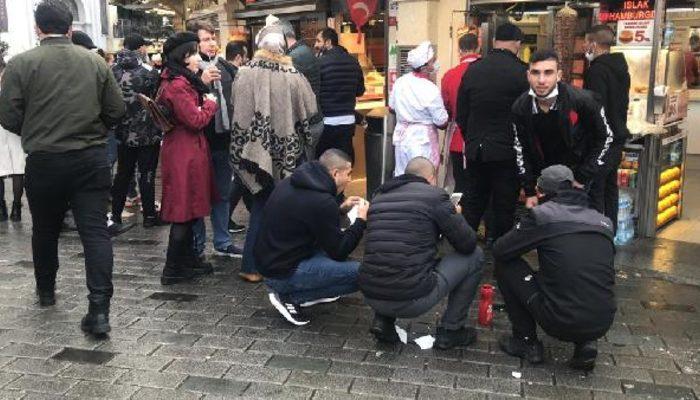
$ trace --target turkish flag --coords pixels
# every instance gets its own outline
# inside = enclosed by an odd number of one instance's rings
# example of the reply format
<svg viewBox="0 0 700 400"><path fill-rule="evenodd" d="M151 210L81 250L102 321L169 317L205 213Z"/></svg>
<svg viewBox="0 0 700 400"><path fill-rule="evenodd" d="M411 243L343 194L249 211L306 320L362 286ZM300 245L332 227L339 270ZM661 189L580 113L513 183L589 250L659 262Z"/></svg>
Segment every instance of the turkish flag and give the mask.
<svg viewBox="0 0 700 400"><path fill-rule="evenodd" d="M358 31L358 44L361 40L361 29L369 20L376 10L377 6L378 0L347 0L348 8L350 12L350 17L357 27Z"/></svg>

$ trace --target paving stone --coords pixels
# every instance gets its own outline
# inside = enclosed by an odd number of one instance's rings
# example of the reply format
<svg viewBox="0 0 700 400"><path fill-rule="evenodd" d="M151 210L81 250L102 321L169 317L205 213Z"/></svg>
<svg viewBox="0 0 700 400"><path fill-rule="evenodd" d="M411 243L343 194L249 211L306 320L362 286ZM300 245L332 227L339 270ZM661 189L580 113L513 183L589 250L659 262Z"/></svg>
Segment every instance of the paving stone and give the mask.
<svg viewBox="0 0 700 400"><path fill-rule="evenodd" d="M454 386L455 379L455 375L447 374L440 371L429 371L417 369L401 368L396 370L390 381L411 383L415 384L433 386L451 388Z"/></svg>
<svg viewBox="0 0 700 400"><path fill-rule="evenodd" d="M145 343L152 343L176 345L185 346L192 346L195 342L201 338L201 335L186 334L178 333L156 332L150 332L145 335L138 340Z"/></svg>
<svg viewBox="0 0 700 400"><path fill-rule="evenodd" d="M108 366L144 370L149 370L158 371L167 365L172 361L172 358L159 356L143 356L127 354L117 354L114 358L107 363Z"/></svg>
<svg viewBox="0 0 700 400"><path fill-rule="evenodd" d="M187 324L180 321L164 321L156 320L145 318L141 318L132 325L131 324L130 328L135 329L139 329L149 331L162 331L177 332L183 328Z"/></svg>
<svg viewBox="0 0 700 400"><path fill-rule="evenodd" d="M535 383L547 385L553 385L554 373L552 370L543 368L517 368L501 366L489 366L489 377L514 380L523 382L524 383Z"/></svg>
<svg viewBox="0 0 700 400"><path fill-rule="evenodd" d="M683 386L691 388L694 388L696 395L700 394L700 375L696 374L690 374L676 373L661 371L653 371L652 374L654 379L654 383L664 385L679 386Z"/></svg>
<svg viewBox="0 0 700 400"><path fill-rule="evenodd" d="M428 370L444 371L445 372L464 375L470 375L480 377L486 377L488 372L488 365L457 361L451 361L435 359L436 360L429 360L427 366Z"/></svg>
<svg viewBox="0 0 700 400"><path fill-rule="evenodd" d="M485 400L487 396L483 393L471 392L459 389L450 389L426 386L421 386L419 389L418 399L421 400Z"/></svg>
<svg viewBox="0 0 700 400"><path fill-rule="evenodd" d="M253 339L232 337L212 336L205 336L200 339L193 345L196 347L202 347L224 349L236 349L243 350L249 347L253 343Z"/></svg>
<svg viewBox="0 0 700 400"><path fill-rule="evenodd" d="M385 398L381 396L368 395L351 394L339 392L324 390L316 390L312 398L314 400L381 400Z"/></svg>
<svg viewBox="0 0 700 400"><path fill-rule="evenodd" d="M180 388L184 390L201 393L208 393L221 395L234 396L242 394L245 389L249 386L249 382L244 382L227 379L222 379L193 376L189 376L183 383Z"/></svg>
<svg viewBox="0 0 700 400"><path fill-rule="evenodd" d="M393 374L394 369L386 367L363 364L339 362L333 362L329 371L327 372L330 374L350 376L357 377L365 377L373 379L388 380Z"/></svg>
<svg viewBox="0 0 700 400"><path fill-rule="evenodd" d="M614 356L616 364L624 367L639 368L657 370L662 370L674 372L678 371L678 369L671 358L653 358L629 356Z"/></svg>
<svg viewBox="0 0 700 400"><path fill-rule="evenodd" d="M233 336L237 337L238 335L235 334L239 328L229 326L225 326L206 324L187 324L179 333L196 334L205 336L209 335L222 336Z"/></svg>
<svg viewBox="0 0 700 400"><path fill-rule="evenodd" d="M643 382L639 382L623 380L622 385L625 394L636 395L642 395L657 399L668 399L691 400L695 400L695 396L690 388L678 386L666 385L656 385Z"/></svg>
<svg viewBox="0 0 700 400"><path fill-rule="evenodd" d="M520 367L521 362L519 358L514 357L501 353L487 353L470 350L464 350L463 359L470 362L494 365L502 365L507 366Z"/></svg>
<svg viewBox="0 0 700 400"><path fill-rule="evenodd" d="M0 356L0 368L1 368L6 365L13 361L15 358L16 357L8 356Z"/></svg>
<svg viewBox="0 0 700 400"><path fill-rule="evenodd" d="M307 345L284 342L256 340L248 350L250 351L257 352L269 353L287 355L303 356L310 347Z"/></svg>
<svg viewBox="0 0 700 400"><path fill-rule="evenodd" d="M305 355L307 357L319 358L337 361L360 362L364 360L367 355L367 351L338 348L331 348L311 346L307 351Z"/></svg>
<svg viewBox="0 0 700 400"><path fill-rule="evenodd" d="M243 394L243 398L268 399L276 399L305 400L310 398L312 394L312 390L310 389L299 387L281 386L267 383L253 382Z"/></svg>
<svg viewBox="0 0 700 400"><path fill-rule="evenodd" d="M171 345L162 345L154 354L160 356L175 358L204 359L213 355L216 351L216 349L204 347L187 347Z"/></svg>
<svg viewBox="0 0 700 400"><path fill-rule="evenodd" d="M591 400L592 394L590 390L575 389L571 388L534 384L530 385L523 385L524 393L526 398L539 399L555 399L578 400Z"/></svg>
<svg viewBox="0 0 700 400"><path fill-rule="evenodd" d="M52 377L45 377L26 375L13 381L6 386L5 389L55 394L63 394L67 391L74 385L78 383L77 380Z"/></svg>
<svg viewBox="0 0 700 400"><path fill-rule="evenodd" d="M410 384L373 380L361 378L356 378L353 383L350 390L351 393L374 395L378 395L387 398L394 398L415 399L418 388L418 386Z"/></svg>
<svg viewBox="0 0 700 400"><path fill-rule="evenodd" d="M176 359L167 367L166 372L186 374L208 377L219 378L223 377L223 376L229 368L229 364L221 362L211 361L204 361L185 359Z"/></svg>
<svg viewBox="0 0 700 400"><path fill-rule="evenodd" d="M368 353L363 363L374 365L378 365L399 368L407 368L424 369L428 362L427 357L422 356L399 354L395 352L365 352Z"/></svg>
<svg viewBox="0 0 700 400"><path fill-rule="evenodd" d="M618 392L622 392L620 380L611 378L582 374L568 373L570 374L562 373L556 373L556 382L557 386L566 386L576 388L598 390L603 391Z"/></svg>
<svg viewBox="0 0 700 400"><path fill-rule="evenodd" d="M112 399L117 400L128 399L132 394L138 390L139 387L119 385L112 385L104 383L88 382L79 382L66 393L66 397L70 398L87 399Z"/></svg>
<svg viewBox="0 0 700 400"><path fill-rule="evenodd" d="M458 376L456 382L456 388L460 388L466 390L490 393L505 394L516 396L521 396L521 383L517 381L494 378L484 378L473 376Z"/></svg>
<svg viewBox="0 0 700 400"><path fill-rule="evenodd" d="M291 372L290 370L247 365L232 365L228 372L226 374L225 378L240 381L263 382L278 384L283 384Z"/></svg>
<svg viewBox="0 0 700 400"><path fill-rule="evenodd" d="M41 358L43 359L48 358L61 350L61 346L49 345L36 345L25 343L10 343L0 350L0 354L6 356L36 358Z"/></svg>
<svg viewBox="0 0 700 400"><path fill-rule="evenodd" d="M162 345L155 343L146 343L135 341L125 341L112 339L96 348L96 350L116 353L120 353L138 355L147 355L151 354L158 349Z"/></svg>
<svg viewBox="0 0 700 400"><path fill-rule="evenodd" d="M627 368L619 366L601 365L596 365L595 369L590 374L590 375L621 379L628 379L638 381L653 382L650 372L647 370L635 368Z"/></svg>
<svg viewBox="0 0 700 400"><path fill-rule="evenodd" d="M323 372L327 371L331 363L329 360L319 360L300 357L276 355L271 358L267 363L267 367L282 368L293 370Z"/></svg>
<svg viewBox="0 0 700 400"><path fill-rule="evenodd" d="M126 369L101 366L86 364L73 364L59 373L59 377L71 378L83 380L109 382L113 382L127 371Z"/></svg>
<svg viewBox="0 0 700 400"><path fill-rule="evenodd" d="M171 389L177 388L185 379L188 376L184 374L166 373L150 371L141 371L131 370L119 378L116 382L117 384L132 385L145 387Z"/></svg>
<svg viewBox="0 0 700 400"><path fill-rule="evenodd" d="M232 364L238 364L264 366L271 357L270 354L250 352L246 351L223 349L217 349L209 359L212 361L217 361L226 362Z"/></svg>
<svg viewBox="0 0 700 400"><path fill-rule="evenodd" d="M341 348L345 342L346 339L335 336L324 335L302 332L296 332L291 335L287 341L292 343L296 343L313 345L319 347L334 347Z"/></svg>
<svg viewBox="0 0 700 400"><path fill-rule="evenodd" d="M182 391L180 390L147 388L140 388L131 398L131 400L198 400L202 398L202 394L198 393Z"/></svg>
<svg viewBox="0 0 700 400"><path fill-rule="evenodd" d="M9 383L22 376L21 374L2 372L0 372L0 388Z"/></svg>
<svg viewBox="0 0 700 400"><path fill-rule="evenodd" d="M27 374L55 376L60 371L67 367L68 363L59 362L54 360L48 360L24 358L20 358L5 366L4 370L8 372L25 373Z"/></svg>
<svg viewBox="0 0 700 400"><path fill-rule="evenodd" d="M6 390L0 390L0 400L19 400L25 397L25 393L20 391Z"/></svg>
<svg viewBox="0 0 700 400"><path fill-rule="evenodd" d="M78 363L99 365L104 364L110 360L115 356L115 353L99 351L69 348L65 348L51 358L61 361L68 361Z"/></svg>
<svg viewBox="0 0 700 400"><path fill-rule="evenodd" d="M293 371L289 378L286 381L285 385L306 387L314 389L327 390L343 391L347 392L352 382L353 378L340 376L328 375L314 372L300 371Z"/></svg>

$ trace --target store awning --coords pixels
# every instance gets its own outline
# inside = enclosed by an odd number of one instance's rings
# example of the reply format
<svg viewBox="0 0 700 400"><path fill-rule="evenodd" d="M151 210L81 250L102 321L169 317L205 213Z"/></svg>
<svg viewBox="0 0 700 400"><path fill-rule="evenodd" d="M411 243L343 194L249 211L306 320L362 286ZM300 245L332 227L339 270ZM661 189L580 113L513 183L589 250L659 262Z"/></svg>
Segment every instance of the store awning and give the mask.
<svg viewBox="0 0 700 400"><path fill-rule="evenodd" d="M545 4L550 5L565 4L565 0L506 0L508 1L500 0L472 0L468 3L472 6L499 5L511 5L519 3L534 4Z"/></svg>
<svg viewBox="0 0 700 400"><path fill-rule="evenodd" d="M313 12L321 11L322 9L316 1L308 1L306 2L298 2L291 4L288 2L266 2L264 3L247 5L245 10L234 11L233 15L233 19L247 19L264 17L270 14L280 15Z"/></svg>

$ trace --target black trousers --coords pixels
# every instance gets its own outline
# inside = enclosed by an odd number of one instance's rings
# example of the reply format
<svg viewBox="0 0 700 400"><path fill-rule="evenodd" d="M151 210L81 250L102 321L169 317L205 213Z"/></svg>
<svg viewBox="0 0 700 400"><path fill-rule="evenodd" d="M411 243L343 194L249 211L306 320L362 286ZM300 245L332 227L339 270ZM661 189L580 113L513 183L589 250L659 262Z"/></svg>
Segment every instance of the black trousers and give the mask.
<svg viewBox="0 0 700 400"><path fill-rule="evenodd" d="M476 232L488 206L491 205L493 217L491 222L489 236L496 240L512 228L520 187L516 172L515 160L489 162L469 161L466 171L466 190L461 202L465 219Z"/></svg>
<svg viewBox="0 0 700 400"><path fill-rule="evenodd" d="M318 143L316 149L316 158L319 158L327 149L334 148L341 150L350 156L354 164L355 157L353 145L353 138L356 126L354 123L349 125L324 125L324 130Z"/></svg>
<svg viewBox="0 0 700 400"><path fill-rule="evenodd" d="M454 152L450 152L451 164L452 165L453 177L455 181L454 193L465 193L467 184L466 183L466 169L464 166L464 157L462 153Z"/></svg>
<svg viewBox="0 0 700 400"><path fill-rule="evenodd" d="M245 207L250 211L252 207L252 195L248 189L240 180L236 178L232 183L231 190L230 200L229 215L229 220L231 220L231 217L237 206L240 201L243 200Z"/></svg>
<svg viewBox="0 0 700 400"><path fill-rule="evenodd" d="M113 266L113 250L106 219L110 185L110 167L105 146L96 146L87 149L53 154L30 154L27 159L25 174L27 196L33 221L32 248L37 288L41 291L53 290L59 265L58 258L58 240L64 215L70 205L84 249L87 286L89 290L88 298L91 302L100 303L109 302L113 292L112 278Z"/></svg>
<svg viewBox="0 0 700 400"><path fill-rule="evenodd" d="M513 335L518 338L531 338L536 337L536 328L538 323L547 334L563 341L578 343L582 343L600 338L606 333L607 329L571 329L563 327L556 316L545 305L545 301L538 283L536 274L522 257L510 261L497 263L495 269L495 275L499 289L504 300L508 317L511 322ZM596 321L587 321L593 327L600 324Z"/></svg>
<svg viewBox="0 0 700 400"><path fill-rule="evenodd" d="M171 224L170 229L169 240L166 255L166 261L165 270L177 271L189 265L193 265L193 260L195 256L194 249L194 234L193 227L195 220L182 223L175 223Z"/></svg>
<svg viewBox="0 0 700 400"><path fill-rule="evenodd" d="M622 147L615 146L610 149L610 156L605 169L602 173L591 181L589 193L591 200L591 206L598 211L602 213L612 221L615 233L617 228L617 222L619 203L619 191L617 179L617 172L622 156Z"/></svg>
<svg viewBox="0 0 700 400"><path fill-rule="evenodd" d="M144 217L156 217L155 198L155 186L156 172L160 148L160 144L140 147L130 147L123 144L118 145L118 156L117 173L115 177L111 192L112 200L112 212L114 221L121 221L121 216L130 186L134 179L136 167L138 164L139 174L139 187L144 213Z"/></svg>

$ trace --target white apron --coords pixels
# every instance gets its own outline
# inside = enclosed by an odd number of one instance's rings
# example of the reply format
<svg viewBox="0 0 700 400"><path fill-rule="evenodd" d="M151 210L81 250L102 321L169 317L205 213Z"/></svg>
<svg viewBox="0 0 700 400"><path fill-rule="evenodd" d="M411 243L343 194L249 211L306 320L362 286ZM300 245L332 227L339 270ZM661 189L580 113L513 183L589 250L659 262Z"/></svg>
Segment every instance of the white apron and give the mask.
<svg viewBox="0 0 700 400"><path fill-rule="evenodd" d="M21 144L21 140L20 136L12 133L0 127L0 177L12 175L19 175L24 174L25 164L25 159L26 157Z"/></svg>
<svg viewBox="0 0 700 400"><path fill-rule="evenodd" d="M397 124L393 136L393 144L395 147L395 165L394 176L398 176L404 174L406 166L410 160L416 157L421 156L430 160L437 169L440 163L440 153L439 146L438 131L435 125L402 122Z"/></svg>

